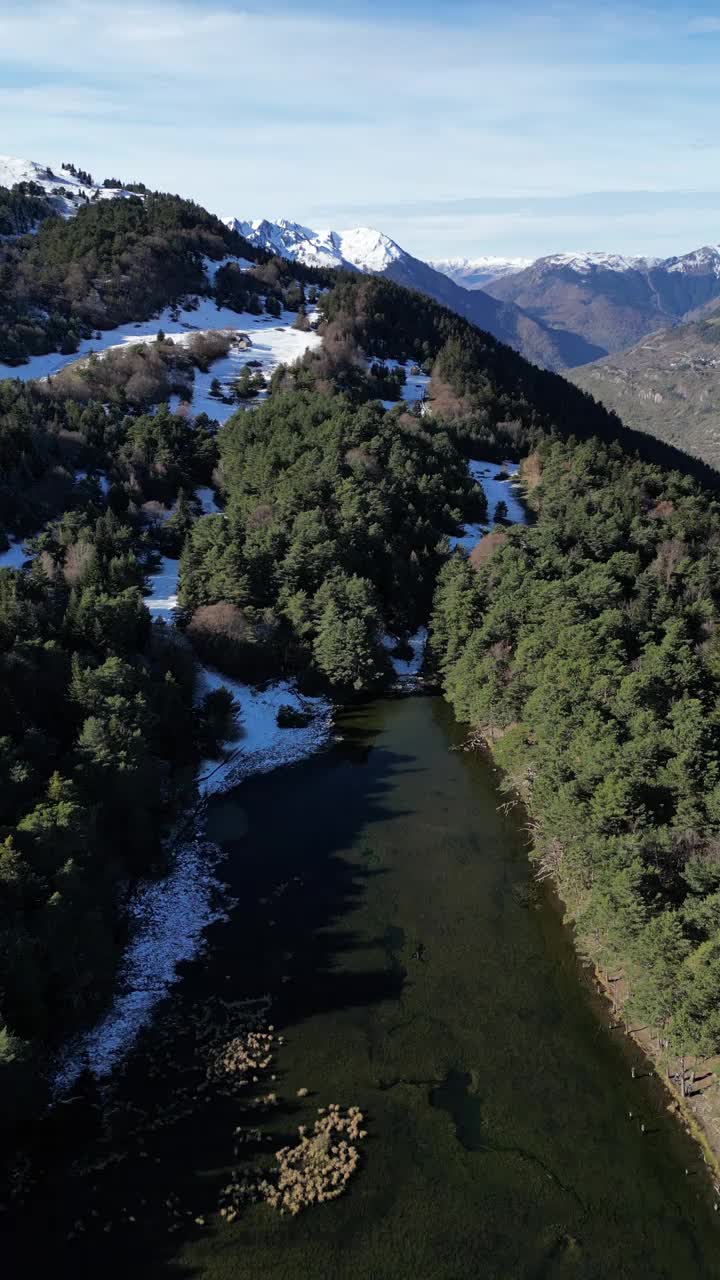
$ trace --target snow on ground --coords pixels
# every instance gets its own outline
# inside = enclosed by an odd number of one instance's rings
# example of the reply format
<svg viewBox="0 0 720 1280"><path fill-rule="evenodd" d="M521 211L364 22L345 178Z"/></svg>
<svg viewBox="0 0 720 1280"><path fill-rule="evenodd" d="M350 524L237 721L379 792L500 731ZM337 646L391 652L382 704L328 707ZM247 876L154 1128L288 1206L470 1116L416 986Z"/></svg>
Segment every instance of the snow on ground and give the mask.
<svg viewBox="0 0 720 1280"><path fill-rule="evenodd" d="M407 641L412 651L412 656L408 659L399 658L392 655L392 650L398 645L398 638L389 634L383 637L383 646L390 654L390 660L397 677L397 686L406 687L415 683L422 667L427 639L427 631L426 627L420 627Z"/></svg>
<svg viewBox="0 0 720 1280"><path fill-rule="evenodd" d="M237 332L248 335L252 344L249 350L235 344L228 355L214 362L206 373L196 370L194 381L187 397L172 396L169 402L171 409L176 410L183 401L190 403L193 415L204 413L222 423L241 407L236 400L226 403L210 394L212 383L217 379L224 394L231 394L233 386L245 365L260 362L260 371L268 382L279 364L291 364L302 357L307 350L319 346L322 340L317 333L291 328L296 314L285 312L278 321L268 316L235 315ZM267 392L261 391L258 396L243 403L243 407L251 407L266 397ZM184 335L167 334L177 340L183 340Z"/></svg>
<svg viewBox="0 0 720 1280"><path fill-rule="evenodd" d="M106 188L102 186L84 184L70 173L62 169L60 162L49 166L15 157L0 154L0 186L10 188L16 184L24 182L32 182L41 187L47 196L52 196L58 212L69 218L90 199L106 199L127 198L132 194L123 188ZM53 196L53 191L61 187L67 194L63 196Z"/></svg>
<svg viewBox="0 0 720 1280"><path fill-rule="evenodd" d="M154 619L160 619L168 623L173 623L178 600L179 560L168 557L162 557L160 568L147 575L147 583L150 588L150 595L145 597L145 603Z"/></svg>
<svg viewBox="0 0 720 1280"><path fill-rule="evenodd" d="M296 313L284 312L280 319L264 314L239 313L218 305L213 298L198 297L196 303L179 309L168 307L156 316L141 322L132 322L101 332L99 337L83 340L74 354L55 352L29 358L26 364L16 367L0 363L0 378L17 378L23 381L48 377L84 357L128 344L153 340L160 330L177 342L186 342L189 334L211 330L230 330L248 334L254 346L249 350L229 357L231 363L223 370L224 361L217 362L208 376L197 372L194 396L208 403L207 412L217 419L224 406L206 396L214 376L227 380L232 372L237 376L243 364L253 359L260 360L267 377L279 363L288 363L300 358L308 348L321 344L321 338L314 332L291 329ZM233 405L224 416L235 410Z"/></svg>
<svg viewBox="0 0 720 1280"><path fill-rule="evenodd" d="M480 460L469 461L468 468L471 476L482 488L486 496L488 511L486 524L470 524L463 526L463 534L449 538L451 549L459 546L469 553L493 525L493 516L498 501L504 501L508 509L507 519L509 523L526 523L526 514L524 506L518 497L512 482L518 471L518 464L510 462L498 463ZM495 478L500 471L509 476L509 480L499 480Z"/></svg>
<svg viewBox="0 0 720 1280"><path fill-rule="evenodd" d="M221 268L232 264L242 271L246 271L257 265L246 259L232 255L229 255L219 260L214 260L206 256L203 259L203 268L210 284L214 285L217 273Z"/></svg>
<svg viewBox="0 0 720 1280"><path fill-rule="evenodd" d="M162 879L143 882L133 893L129 907L131 936L118 977L119 992L107 1014L87 1033L73 1040L63 1053L52 1079L56 1096L67 1091L85 1068L99 1078L107 1077L129 1051L143 1027L151 1020L153 1009L178 977L178 966L199 956L205 944L205 930L213 923L225 919L230 905L226 890L216 873L221 857L218 847L198 836L175 843L172 870ZM224 684L234 696L239 706L238 737L225 743L226 758L221 761L203 761L198 779L200 794L205 798L233 787L245 777L299 761L322 748L330 737L333 705L324 699L301 696L292 682L281 681L260 690L220 675L217 671L201 668L197 697ZM153 616L172 624L177 600L179 561L164 556L159 570L147 576L152 593L146 602ZM277 711L284 704L311 715L306 727L282 729L277 726ZM212 489L197 490L204 508L215 502Z"/></svg>
<svg viewBox="0 0 720 1280"><path fill-rule="evenodd" d="M63 1052L52 1079L56 1096L67 1091L85 1068L99 1078L107 1077L128 1052L143 1027L149 1023L154 1008L178 977L178 965L196 959L205 946L205 932L211 924L226 919L231 904L216 871L222 856L217 846L198 836L175 843L172 869L163 879L144 881L133 893L129 906L131 936L118 977L119 992L107 1014L87 1033L74 1039ZM237 682L209 669L202 669L198 696L223 685L231 691L240 707L238 739L226 743L226 760L202 762L198 787L205 798L233 787L245 777L296 762L321 749L329 739L333 706L324 699L301 696L292 682L279 682L261 690ZM308 713L313 717L305 728L279 729L276 712L283 704Z"/></svg>
<svg viewBox="0 0 720 1280"><path fill-rule="evenodd" d="M177 965L195 959L203 950L205 930L213 923L227 918L228 902L224 886L215 873L220 857L218 847L198 838L179 844L174 852L172 870L161 879L143 882L135 890L129 905L130 940L118 975L118 992L108 1013L88 1032L72 1041L62 1054L53 1078L55 1094L61 1094L70 1088L82 1070L89 1069L98 1079L109 1075L134 1042L139 1032L148 1022L154 1007L177 978Z"/></svg>
<svg viewBox="0 0 720 1280"><path fill-rule="evenodd" d="M372 363L382 363L388 369L404 368L407 379L401 388L401 399L397 401L382 400L383 407L387 410L391 410L401 403L413 404L419 401L424 402L426 398L430 377L422 372L414 373L410 371L419 367L412 361L404 362L389 359L379 362L372 361Z"/></svg>
<svg viewBox="0 0 720 1280"><path fill-rule="evenodd" d="M203 760L199 772L200 794L208 795L225 790L251 774L271 771L280 766L296 762L320 749L328 741L333 705L323 698L300 695L293 681L278 681L261 690L231 679L209 668L203 668L198 693L199 697L223 685L232 693L239 707L238 737L223 744L226 756L224 761ZM308 726L295 728L278 728L277 713L280 706L287 706L310 715Z"/></svg>
<svg viewBox="0 0 720 1280"><path fill-rule="evenodd" d="M196 491L196 496L201 505L203 514L216 514L220 513L221 509L217 504L215 493L213 489L209 487L199 487Z"/></svg>

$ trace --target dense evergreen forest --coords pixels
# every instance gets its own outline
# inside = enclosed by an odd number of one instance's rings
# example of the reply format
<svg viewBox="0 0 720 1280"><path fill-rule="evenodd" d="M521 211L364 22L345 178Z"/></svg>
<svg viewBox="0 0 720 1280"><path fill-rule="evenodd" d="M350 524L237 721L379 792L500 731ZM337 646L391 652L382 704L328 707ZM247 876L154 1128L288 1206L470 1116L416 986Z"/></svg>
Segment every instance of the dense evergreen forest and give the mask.
<svg viewBox="0 0 720 1280"><path fill-rule="evenodd" d="M533 460L535 524L511 529L480 570L454 555L440 573L433 615L430 649L445 691L460 718L477 727L490 743L510 785L527 798L539 867L559 883L587 952L616 980L622 978L632 1017L655 1028L674 1055L708 1055L720 1051L720 782L718 750L720 719L720 505L686 476L634 460L618 448L591 442L543 442Z"/></svg>
<svg viewBox="0 0 720 1280"><path fill-rule="evenodd" d="M200 207L171 195L89 203L72 220L46 217L36 233L0 244L0 360L77 347L81 336L204 293L237 312L285 307L302 315L308 286L320 291L322 346L274 376L266 402L237 412L222 428L202 414L192 421L153 403L217 357L221 348L173 349L162 336L133 355L42 386L0 381L0 537L33 535L31 564L0 573L0 1119L9 1126L21 1115L18 1098L41 1096L48 1051L106 1000L125 935L124 904L134 881L163 868L168 834L191 795L193 767L222 739L229 701L196 698L198 659L246 681L289 675L344 700L386 686L392 680L383 635L406 636L433 614L429 663L461 718L493 740L498 761L530 806L542 869L559 879L586 947L606 968L621 966L633 1006L679 1052L708 1053L720 1048L716 964L720 955L720 777L718 769L720 522L715 473L624 425L561 377L544 372L438 304L381 279L303 269L254 250ZM468 478L466 458L524 458L537 519L494 538L482 565L448 548L461 522L487 517L483 494ZM175 628L152 622L144 600L147 577L161 555L180 556L180 608ZM432 377L429 408L382 407L400 396L403 376L383 361L412 361ZM202 516L194 490L213 481L222 513ZM211 281L203 264L237 255L255 265L224 262Z"/></svg>

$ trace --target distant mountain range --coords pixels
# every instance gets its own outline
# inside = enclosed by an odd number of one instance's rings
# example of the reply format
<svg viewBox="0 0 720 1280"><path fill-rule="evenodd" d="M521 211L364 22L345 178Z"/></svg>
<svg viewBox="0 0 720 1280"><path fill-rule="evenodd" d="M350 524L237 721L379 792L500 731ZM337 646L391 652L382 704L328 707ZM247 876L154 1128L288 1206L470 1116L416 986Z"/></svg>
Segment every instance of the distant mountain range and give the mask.
<svg viewBox="0 0 720 1280"><path fill-rule="evenodd" d="M225 223L255 245L305 265L341 268L385 276L402 285L428 295L513 347L530 360L553 370L560 370L593 360L605 352L580 336L566 331L559 325L550 325L530 315L514 303L495 298L479 288L466 289L431 265L414 257L386 235L370 228L357 228L343 231L315 230L286 219L248 221L228 217Z"/></svg>
<svg viewBox="0 0 720 1280"><path fill-rule="evenodd" d="M558 253L534 260L490 256L422 262L381 232L366 227L343 231L315 230L287 219L250 221L226 220L255 245L309 265L331 266L387 276L403 285L424 292L516 348L529 359L557 371L586 364L631 347L649 333L693 318L698 309L720 300L720 246L707 246L682 256L663 259L603 253Z"/></svg>
<svg viewBox="0 0 720 1280"><path fill-rule="evenodd" d="M609 254L558 254L539 259L523 270L488 283L485 288L495 299L516 304L539 321L577 334L608 355L635 344L646 334L682 321L698 308L720 298L720 246L707 246L686 255L664 259L632 258Z"/></svg>

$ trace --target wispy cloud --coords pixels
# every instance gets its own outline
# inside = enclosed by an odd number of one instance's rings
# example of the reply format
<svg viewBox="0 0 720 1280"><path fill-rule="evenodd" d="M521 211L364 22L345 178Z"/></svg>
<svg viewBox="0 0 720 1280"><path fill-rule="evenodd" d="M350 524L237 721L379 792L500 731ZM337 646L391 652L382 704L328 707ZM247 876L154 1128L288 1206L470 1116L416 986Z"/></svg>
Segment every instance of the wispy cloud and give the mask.
<svg viewBox="0 0 720 1280"><path fill-rule="evenodd" d="M618 4L614 10L516 0L516 4L370 0L365 5L253 3L132 0L120 9L94 0L6 0L0 19L0 99L4 149L42 159L71 158L102 173L118 172L197 197L221 213L280 214L329 223L339 211L416 237L409 249L441 255L445 234L469 251L497 250L525 235L527 253L565 246L570 208L517 205L514 201L584 199L572 212L581 242L627 250L644 248L642 216L659 210L638 204L640 192L682 192L682 220L667 225L664 250L671 251L675 238L701 226L717 240L720 226L706 187L720 160L720 146L709 127L718 106L717 43L697 39L700 22L708 33L720 19L695 13L663 4ZM635 200L609 208L599 195L622 189ZM448 208L461 192L477 204Z"/></svg>

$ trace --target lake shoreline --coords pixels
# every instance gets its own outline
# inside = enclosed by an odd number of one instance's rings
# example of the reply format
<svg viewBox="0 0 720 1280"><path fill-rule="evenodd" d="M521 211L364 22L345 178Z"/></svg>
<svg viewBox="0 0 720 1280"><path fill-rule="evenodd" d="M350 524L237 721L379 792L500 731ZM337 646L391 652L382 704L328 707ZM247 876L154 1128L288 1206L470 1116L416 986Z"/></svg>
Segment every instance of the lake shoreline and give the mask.
<svg viewBox="0 0 720 1280"><path fill-rule="evenodd" d="M669 1100L668 1110L700 1149L712 1189L720 1203L720 1113L704 1118L691 1101L698 1094L682 1095L680 1088L667 1072L667 1061L647 1028L633 1028L623 1016L622 1006L618 1007L614 980L596 964L582 954L572 923L568 916L569 909L556 878L532 869L537 865L531 851L534 846L531 840L528 852L528 859L534 878L570 940L577 966L577 978L599 1023L611 1033L620 1032L630 1057L630 1048L639 1053L642 1064L646 1065L660 1088ZM498 778L506 781L506 775L495 760L493 744L497 737L491 726L484 726L463 746L462 750L479 751L487 757ZM529 815L530 811L527 798L513 788L517 801ZM712 1083L716 1098L716 1113L720 1108L720 1085Z"/></svg>

